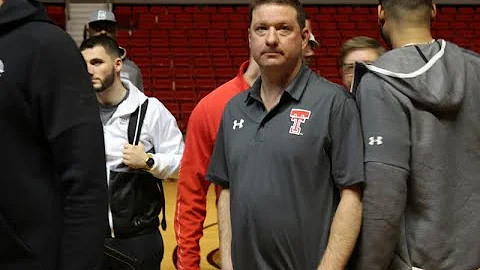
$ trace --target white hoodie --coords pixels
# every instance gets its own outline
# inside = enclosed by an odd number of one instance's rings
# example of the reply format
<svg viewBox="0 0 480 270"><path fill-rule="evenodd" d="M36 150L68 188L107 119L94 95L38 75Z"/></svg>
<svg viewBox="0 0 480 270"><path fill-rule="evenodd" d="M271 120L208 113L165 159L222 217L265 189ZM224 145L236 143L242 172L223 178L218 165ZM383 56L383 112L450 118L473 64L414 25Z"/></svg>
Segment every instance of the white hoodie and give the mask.
<svg viewBox="0 0 480 270"><path fill-rule="evenodd" d="M140 141L144 144L146 153L153 148L155 149L154 158L154 164L152 168L149 172L156 177L160 179L173 178L177 178L181 159L184 148L183 136L178 127L175 118L161 102L155 98L145 96L142 92L129 81L122 79L122 83L129 89L129 94L126 100L120 103L117 109L113 115L104 126L104 135L107 171L121 171L123 159L122 151L125 144L128 144L128 127L130 116L148 97L149 101L140 137Z"/></svg>

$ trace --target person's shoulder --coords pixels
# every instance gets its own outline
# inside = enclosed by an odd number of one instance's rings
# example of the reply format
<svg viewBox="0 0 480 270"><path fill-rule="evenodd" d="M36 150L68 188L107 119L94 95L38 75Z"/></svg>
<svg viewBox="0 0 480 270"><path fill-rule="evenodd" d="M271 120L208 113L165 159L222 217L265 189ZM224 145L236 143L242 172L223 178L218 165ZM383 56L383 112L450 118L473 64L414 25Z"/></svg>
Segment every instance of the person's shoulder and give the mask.
<svg viewBox="0 0 480 270"><path fill-rule="evenodd" d="M310 94L323 98L328 96L345 99L346 98L351 98L352 96L344 87L325 78L317 74L312 72L312 76L309 83L308 87L310 88Z"/></svg>
<svg viewBox="0 0 480 270"><path fill-rule="evenodd" d="M169 111L166 107L160 100L155 97L148 97L147 95L148 103L148 107L156 110L162 112Z"/></svg>
<svg viewBox="0 0 480 270"><path fill-rule="evenodd" d="M32 40L32 41L39 45L43 47L49 47L58 49L63 47L61 46L75 47L76 49L76 45L70 35L63 30L59 27L53 24L48 22L38 21L28 22L24 27L24 30Z"/></svg>
<svg viewBox="0 0 480 270"><path fill-rule="evenodd" d="M474 51L470 50L466 48L461 47L455 44L448 42L447 41L447 45L453 46L457 49L462 53L464 58L468 61L472 63L475 63L475 65L480 65L480 54Z"/></svg>
<svg viewBox="0 0 480 270"><path fill-rule="evenodd" d="M251 88L247 88L249 89L238 93L235 95L227 102L226 107L227 108L229 108L233 106L239 106L245 103L245 102L251 93Z"/></svg>
<svg viewBox="0 0 480 270"><path fill-rule="evenodd" d="M235 77L215 89L203 98L200 101L197 106L206 107L212 106L216 107L219 106L223 106L234 97L239 94L244 93L246 89L243 82L239 81L239 77Z"/></svg>

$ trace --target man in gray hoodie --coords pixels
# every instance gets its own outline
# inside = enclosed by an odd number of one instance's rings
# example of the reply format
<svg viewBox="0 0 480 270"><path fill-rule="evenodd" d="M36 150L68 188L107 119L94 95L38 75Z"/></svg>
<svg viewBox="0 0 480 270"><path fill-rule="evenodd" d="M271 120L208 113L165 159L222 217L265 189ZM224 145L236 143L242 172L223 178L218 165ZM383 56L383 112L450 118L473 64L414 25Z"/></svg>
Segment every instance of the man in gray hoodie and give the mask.
<svg viewBox="0 0 480 270"><path fill-rule="evenodd" d="M431 0L381 0L378 11L382 34L387 42L393 49L382 56L372 65L356 64L354 90L360 108L365 142L365 163L366 185L363 199L364 215L356 269L381 270L431 269L440 270L463 270L478 269L480 265L480 113L478 106L480 102L480 56L446 41L433 39L430 31L431 21L436 17L436 8Z"/></svg>

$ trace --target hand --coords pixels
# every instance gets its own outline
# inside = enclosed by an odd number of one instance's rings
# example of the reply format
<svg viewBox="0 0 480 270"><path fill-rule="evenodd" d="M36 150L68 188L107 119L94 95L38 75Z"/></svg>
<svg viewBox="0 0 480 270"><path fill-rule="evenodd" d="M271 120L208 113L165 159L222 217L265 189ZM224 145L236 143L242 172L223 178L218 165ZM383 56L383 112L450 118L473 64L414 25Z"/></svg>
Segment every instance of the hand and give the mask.
<svg viewBox="0 0 480 270"><path fill-rule="evenodd" d="M138 145L125 144L122 152L123 154L123 163L127 165L129 167L133 169L147 169L147 165L146 165L145 161L148 157L148 156L145 152L144 146L140 141Z"/></svg>

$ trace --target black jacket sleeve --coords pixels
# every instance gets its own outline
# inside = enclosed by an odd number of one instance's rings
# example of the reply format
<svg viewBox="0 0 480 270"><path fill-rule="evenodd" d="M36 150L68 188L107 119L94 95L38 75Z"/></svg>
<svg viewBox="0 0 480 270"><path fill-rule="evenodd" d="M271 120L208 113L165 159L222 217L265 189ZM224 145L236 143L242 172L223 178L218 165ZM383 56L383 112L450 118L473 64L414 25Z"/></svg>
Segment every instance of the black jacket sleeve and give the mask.
<svg viewBox="0 0 480 270"><path fill-rule="evenodd" d="M366 184L363 196L363 212L362 229L359 242L357 269L380 270L387 269L394 255L395 248L399 240L407 195L407 181L409 168L410 146L410 132L408 118L399 101L391 92L383 87L380 79L372 74L368 74L363 77L356 95L361 114L365 151L365 168Z"/></svg>
<svg viewBox="0 0 480 270"><path fill-rule="evenodd" d="M44 37L39 44L33 60L30 77L31 101L39 128L43 130L44 136L50 146L53 159L55 178L58 182L60 195L63 199L63 231L62 231L59 268L71 270L99 269L101 265L103 254L104 231L107 225L107 205L108 201L107 190L103 133L94 92L86 68L83 58L73 41L65 32L55 27L45 28L42 33Z"/></svg>

